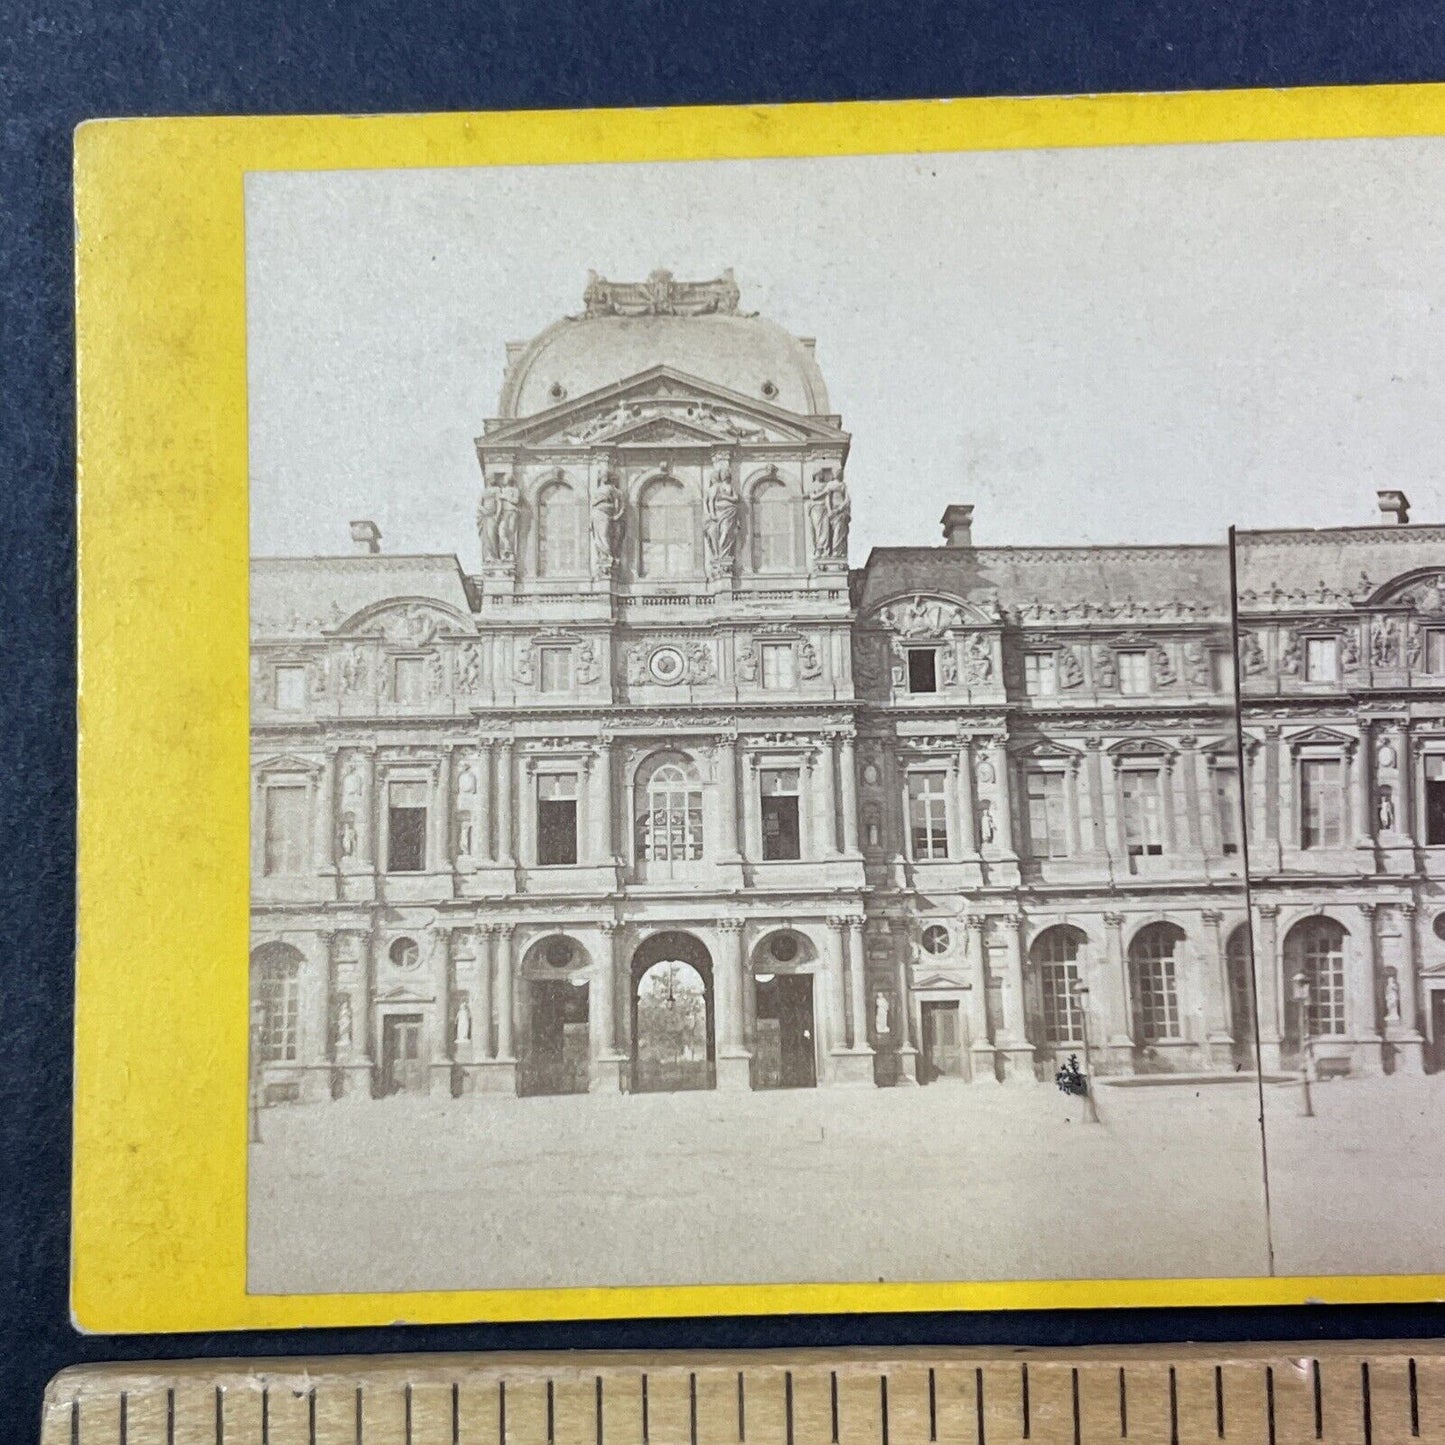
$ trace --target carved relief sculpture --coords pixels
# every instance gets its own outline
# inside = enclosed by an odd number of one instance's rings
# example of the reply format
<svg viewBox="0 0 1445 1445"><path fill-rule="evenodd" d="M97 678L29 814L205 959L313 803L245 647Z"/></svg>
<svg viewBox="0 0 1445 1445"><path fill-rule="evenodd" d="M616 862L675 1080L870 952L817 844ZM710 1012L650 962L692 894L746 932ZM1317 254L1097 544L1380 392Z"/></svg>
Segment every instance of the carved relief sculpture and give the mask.
<svg viewBox="0 0 1445 1445"><path fill-rule="evenodd" d="M684 648L687 659L687 676L689 682L694 683L709 681L716 675L716 666L711 646L704 642L695 640L687 643Z"/></svg>
<svg viewBox="0 0 1445 1445"><path fill-rule="evenodd" d="M647 651L641 644L635 644L628 649L626 656L626 679L629 686L639 686L645 684L648 678L647 667Z"/></svg>
<svg viewBox="0 0 1445 1445"><path fill-rule="evenodd" d="M1102 689L1114 689L1117 685L1117 670L1112 651L1106 646L1095 646L1093 653L1093 670L1096 687Z"/></svg>
<svg viewBox="0 0 1445 1445"><path fill-rule="evenodd" d="M975 686L990 682L993 676L993 660L989 641L986 634L975 632L969 634L965 641L964 679L968 685Z"/></svg>
<svg viewBox="0 0 1445 1445"><path fill-rule="evenodd" d="M475 694L480 688L480 667L481 661L480 650L477 644L469 643L463 647L456 657L457 689L464 694Z"/></svg>
<svg viewBox="0 0 1445 1445"><path fill-rule="evenodd" d="M1282 674L1289 676L1297 676L1301 669L1301 647L1299 637L1290 631L1283 635L1285 644L1280 654L1279 668Z"/></svg>
<svg viewBox="0 0 1445 1445"><path fill-rule="evenodd" d="M589 639L581 643L577 651L576 682L585 685L595 683L600 674L596 645Z"/></svg>
<svg viewBox="0 0 1445 1445"><path fill-rule="evenodd" d="M515 654L513 666L513 679L518 685L531 686L535 679L535 644L531 641L522 642L518 639L519 645Z"/></svg>
<svg viewBox="0 0 1445 1445"><path fill-rule="evenodd" d="M1184 657L1189 684L1196 688L1209 688L1212 680L1208 649L1199 640L1192 640L1185 646Z"/></svg>
<svg viewBox="0 0 1445 1445"><path fill-rule="evenodd" d="M343 692L353 694L366 690L369 673L366 655L362 647L356 644L344 655L341 667L341 679Z"/></svg>
<svg viewBox="0 0 1445 1445"><path fill-rule="evenodd" d="M800 676L806 680L817 679L821 674L822 669L818 653L816 648L811 640L804 638L799 645L799 664Z"/></svg>
<svg viewBox="0 0 1445 1445"><path fill-rule="evenodd" d="M1153 679L1156 686L1162 688L1172 687L1177 681L1177 674L1171 654L1163 644L1156 644L1151 651Z"/></svg>
<svg viewBox="0 0 1445 1445"><path fill-rule="evenodd" d="M1258 634L1253 631L1243 631L1240 635L1239 647L1241 668L1245 676L1254 677L1263 675L1266 670L1266 659Z"/></svg>
<svg viewBox="0 0 1445 1445"><path fill-rule="evenodd" d="M747 682L755 682L757 676L758 660L755 646L751 638L744 638L740 644L737 656L737 663L740 680Z"/></svg>
<svg viewBox="0 0 1445 1445"><path fill-rule="evenodd" d="M1060 685L1066 689L1074 689L1080 687L1084 680L1083 668L1076 650L1071 647L1063 647L1059 654L1059 667Z"/></svg>
<svg viewBox="0 0 1445 1445"><path fill-rule="evenodd" d="M730 576L736 563L739 532L739 519L741 500L732 476L732 468L729 462L721 461L712 469L705 484L703 529L708 575L714 577Z"/></svg>
<svg viewBox="0 0 1445 1445"><path fill-rule="evenodd" d="M1355 670L1360 664L1360 653L1359 636L1356 628L1352 626L1347 628L1342 635L1340 649L1342 666L1346 669Z"/></svg>
<svg viewBox="0 0 1445 1445"><path fill-rule="evenodd" d="M1390 668L1398 667L1400 663L1400 632L1397 620L1392 616L1375 617L1372 638L1372 657L1375 667Z"/></svg>
<svg viewBox="0 0 1445 1445"><path fill-rule="evenodd" d="M520 489L511 473L497 472L486 485L479 503L477 520L484 562L496 564L515 564L521 497Z"/></svg>
<svg viewBox="0 0 1445 1445"><path fill-rule="evenodd" d="M669 270L655 269L644 282L613 283L590 270L584 293L584 319L612 316L677 315L737 315L741 292L729 267L715 280L691 282L677 281Z"/></svg>
<svg viewBox="0 0 1445 1445"><path fill-rule="evenodd" d="M599 468L593 489L590 512L591 535L594 565L599 576L610 576L621 553L622 537L625 520L625 504L614 473L610 465L603 463Z"/></svg>
<svg viewBox="0 0 1445 1445"><path fill-rule="evenodd" d="M940 649L938 657L940 686L946 690L957 686L959 678L958 656L956 646L951 643Z"/></svg>
<svg viewBox="0 0 1445 1445"><path fill-rule="evenodd" d="M815 561L846 561L851 519L851 505L847 488L841 473L831 468L822 468L814 474L811 487L805 491L806 506L813 557Z"/></svg>

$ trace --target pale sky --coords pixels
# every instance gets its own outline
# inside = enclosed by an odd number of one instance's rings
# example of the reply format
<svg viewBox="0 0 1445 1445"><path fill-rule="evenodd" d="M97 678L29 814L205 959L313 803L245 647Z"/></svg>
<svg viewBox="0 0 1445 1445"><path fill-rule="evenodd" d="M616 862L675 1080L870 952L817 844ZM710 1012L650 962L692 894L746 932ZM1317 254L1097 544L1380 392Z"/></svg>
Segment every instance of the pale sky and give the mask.
<svg viewBox="0 0 1445 1445"><path fill-rule="evenodd" d="M734 267L745 308L814 338L833 407L852 434L853 562L874 545L935 544L944 505L972 501L979 545L1220 541L1227 526L1341 525L1374 521L1377 488L1403 487L1418 521L1445 521L1445 140L1417 139L758 161L249 175L246 190L253 551L264 554L349 551L348 521L376 519L389 552L457 552L468 568L477 565L474 513L480 478L471 441L497 406L506 341L525 339L579 306L588 267L616 280L639 280L660 265L689 280Z"/></svg>

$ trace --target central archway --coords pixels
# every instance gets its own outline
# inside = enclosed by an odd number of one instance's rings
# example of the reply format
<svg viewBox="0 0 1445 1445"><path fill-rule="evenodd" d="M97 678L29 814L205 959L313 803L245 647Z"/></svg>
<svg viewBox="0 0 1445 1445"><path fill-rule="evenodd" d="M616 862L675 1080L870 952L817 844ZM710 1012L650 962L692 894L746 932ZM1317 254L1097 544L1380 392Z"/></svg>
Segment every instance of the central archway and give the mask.
<svg viewBox="0 0 1445 1445"><path fill-rule="evenodd" d="M631 968L632 1091L647 1092L711 1089L716 1084L713 969L709 951L694 935L670 930L645 940L634 955Z"/></svg>

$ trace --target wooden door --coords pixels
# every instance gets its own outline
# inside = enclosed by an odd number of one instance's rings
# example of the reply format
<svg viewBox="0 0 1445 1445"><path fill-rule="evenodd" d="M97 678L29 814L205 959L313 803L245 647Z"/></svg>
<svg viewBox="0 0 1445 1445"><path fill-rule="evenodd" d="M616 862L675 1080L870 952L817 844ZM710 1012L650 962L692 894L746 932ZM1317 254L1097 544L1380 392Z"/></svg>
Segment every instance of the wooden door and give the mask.
<svg viewBox="0 0 1445 1445"><path fill-rule="evenodd" d="M937 1001L921 1003L922 1049L927 1082L942 1078L964 1078L964 1050L959 1006L956 1001Z"/></svg>
<svg viewBox="0 0 1445 1445"><path fill-rule="evenodd" d="M422 1016L393 1014L384 1017L382 1043L383 1091L387 1094L402 1092L426 1092L426 1065L421 1056Z"/></svg>

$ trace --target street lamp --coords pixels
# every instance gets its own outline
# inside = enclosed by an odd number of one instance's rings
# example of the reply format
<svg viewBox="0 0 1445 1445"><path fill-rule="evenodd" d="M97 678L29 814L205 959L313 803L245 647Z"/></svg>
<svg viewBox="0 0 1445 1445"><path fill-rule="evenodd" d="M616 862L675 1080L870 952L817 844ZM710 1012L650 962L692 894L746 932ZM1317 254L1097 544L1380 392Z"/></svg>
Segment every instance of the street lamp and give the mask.
<svg viewBox="0 0 1445 1445"><path fill-rule="evenodd" d="M1084 1057L1085 1095L1088 1117L1094 1123L1100 1122L1095 1096L1095 1092L1088 1024L1088 1008L1089 988L1083 980L1077 978L1071 985L1071 993L1078 1006Z"/></svg>
<svg viewBox="0 0 1445 1445"><path fill-rule="evenodd" d="M1314 1117L1311 1089L1311 1077L1313 1062L1313 1042L1309 1027L1308 1009L1310 996L1309 978L1303 970L1293 974L1291 996L1297 1007L1297 1026L1302 1047L1302 1117Z"/></svg>
<svg viewBox="0 0 1445 1445"><path fill-rule="evenodd" d="M250 1011L249 1088L249 1143L262 1143L260 1113L260 1049L265 1014L264 1005L258 1000L253 1000Z"/></svg>

